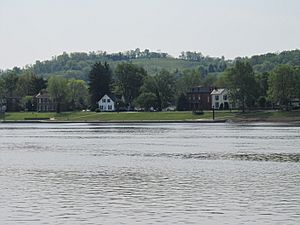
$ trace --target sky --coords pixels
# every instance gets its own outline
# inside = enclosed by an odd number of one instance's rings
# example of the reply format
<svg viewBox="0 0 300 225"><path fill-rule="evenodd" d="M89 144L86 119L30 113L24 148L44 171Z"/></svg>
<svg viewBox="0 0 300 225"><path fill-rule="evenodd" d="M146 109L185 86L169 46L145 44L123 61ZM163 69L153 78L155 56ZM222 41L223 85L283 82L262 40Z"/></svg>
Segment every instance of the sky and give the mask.
<svg viewBox="0 0 300 225"><path fill-rule="evenodd" d="M86 52L102 50L110 53L139 48L154 51L166 52L176 57L183 51L194 51L201 52L205 55L220 57L225 56L228 60L240 56L248 56L270 52L279 52L285 50L300 49L300 0L0 0L0 69L7 69L17 66L21 67L32 64L37 60L46 60L66 52Z"/></svg>

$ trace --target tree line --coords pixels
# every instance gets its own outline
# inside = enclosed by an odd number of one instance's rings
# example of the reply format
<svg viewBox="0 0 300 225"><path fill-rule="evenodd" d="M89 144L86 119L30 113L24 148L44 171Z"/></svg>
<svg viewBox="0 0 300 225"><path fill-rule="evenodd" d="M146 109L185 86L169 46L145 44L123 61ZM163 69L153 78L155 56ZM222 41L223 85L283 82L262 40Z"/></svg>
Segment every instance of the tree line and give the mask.
<svg viewBox="0 0 300 225"><path fill-rule="evenodd" d="M267 108L278 107L286 109L290 109L292 100L296 98L300 98L300 71L299 67L286 64L277 66L271 71L259 73L255 71L249 59L239 59L234 62L221 73L205 74L201 68L169 71L163 68L154 75L149 73L141 66L128 62L124 62L117 64L113 69L107 61L103 63L99 62L93 64L89 69L87 81L79 79L67 78L61 75L56 75L45 78L36 74L32 68L24 69L15 68L1 73L0 80L0 99L17 97L21 99L20 104L20 110L33 110L35 106L34 96L38 94L42 89L47 89L51 97L57 104L58 112L61 105L68 105L67 110L78 110L90 108L94 111L97 107L97 101L105 94L113 94L122 99L118 105L124 109L129 110L136 107L148 110L153 109L160 111L170 106L176 106L178 110L187 110L188 106L187 91L194 86L217 87L229 88L231 100L239 105L243 111L254 108Z"/></svg>

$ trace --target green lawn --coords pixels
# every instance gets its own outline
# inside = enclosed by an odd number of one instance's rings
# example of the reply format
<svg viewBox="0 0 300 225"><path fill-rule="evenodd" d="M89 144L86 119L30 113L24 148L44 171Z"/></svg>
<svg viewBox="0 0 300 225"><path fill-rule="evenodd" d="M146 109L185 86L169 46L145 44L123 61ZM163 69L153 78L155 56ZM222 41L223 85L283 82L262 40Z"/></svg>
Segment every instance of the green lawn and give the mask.
<svg viewBox="0 0 300 225"><path fill-rule="evenodd" d="M93 112L64 112L59 114L53 113L48 113L26 112L20 112L6 113L5 119L10 120L41 119L52 118L59 121L119 121L142 120L183 120L206 119L212 119L212 111L207 111L202 115L195 115L190 112L119 112L121 113L113 112L103 112L99 113ZM215 119L221 119L230 118L235 114L225 111L215 112Z"/></svg>
<svg viewBox="0 0 300 225"><path fill-rule="evenodd" d="M5 120L28 120L51 119L57 121L134 121L173 120L183 121L187 120L206 119L212 119L212 111L205 111L203 115L195 115L190 112L119 112L121 113L113 112L103 112L99 113L93 112L64 112L59 114L53 113L22 112L18 112L8 113L5 114ZM295 121L300 121L300 110L288 112L282 111L256 111L243 113L235 111L231 112L227 111L215 111L215 119L230 119L237 122L242 121L269 121L273 122L280 121L284 122Z"/></svg>

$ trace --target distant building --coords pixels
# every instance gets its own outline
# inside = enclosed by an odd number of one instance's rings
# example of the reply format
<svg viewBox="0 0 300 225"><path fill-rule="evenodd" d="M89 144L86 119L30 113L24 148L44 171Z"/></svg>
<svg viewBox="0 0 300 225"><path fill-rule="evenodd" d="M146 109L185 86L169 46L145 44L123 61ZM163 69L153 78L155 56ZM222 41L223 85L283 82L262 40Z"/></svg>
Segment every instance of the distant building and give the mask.
<svg viewBox="0 0 300 225"><path fill-rule="evenodd" d="M98 104L100 111L111 111L111 112L116 110L116 101L117 101L115 96L111 94L105 94L98 102Z"/></svg>
<svg viewBox="0 0 300 225"><path fill-rule="evenodd" d="M231 106L229 100L228 94L228 90L223 88L217 89L216 87L211 93L212 104L211 107L215 109L227 109L231 108Z"/></svg>
<svg viewBox="0 0 300 225"><path fill-rule="evenodd" d="M212 88L206 87L199 86L191 88L189 92L187 92L188 101L189 105L189 109L193 111L204 110L210 110L211 108L211 98L210 94L212 90Z"/></svg>
<svg viewBox="0 0 300 225"><path fill-rule="evenodd" d="M56 103L50 99L50 97L47 91L42 89L38 95L36 95L37 105L37 111L40 112L51 112L56 111Z"/></svg>

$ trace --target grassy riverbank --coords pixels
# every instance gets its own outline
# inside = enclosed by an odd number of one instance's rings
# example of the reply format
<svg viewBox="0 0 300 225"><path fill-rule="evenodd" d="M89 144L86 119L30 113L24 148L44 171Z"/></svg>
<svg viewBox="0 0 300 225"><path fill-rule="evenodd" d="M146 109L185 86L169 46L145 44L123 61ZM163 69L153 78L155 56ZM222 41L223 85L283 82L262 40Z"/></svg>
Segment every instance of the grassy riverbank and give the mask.
<svg viewBox="0 0 300 225"><path fill-rule="evenodd" d="M85 122L97 121L102 122L135 121L192 121L201 120L206 121L212 120L212 111L205 111L203 115L196 115L191 112L125 112L115 113L117 112L110 113L102 112L104 113L88 112L64 112L59 114L53 113L22 112L5 113L5 120L9 121L38 120L63 121ZM300 122L300 110L288 112L282 111L256 111L243 113L236 111L231 112L229 111L215 111L215 120L230 120L236 122Z"/></svg>

